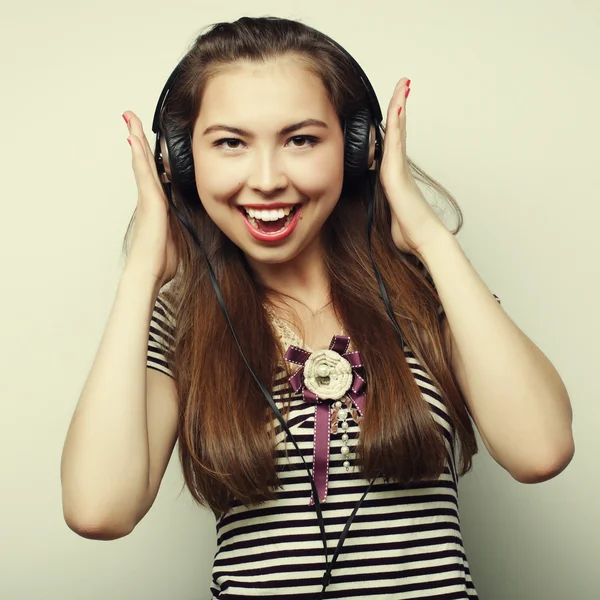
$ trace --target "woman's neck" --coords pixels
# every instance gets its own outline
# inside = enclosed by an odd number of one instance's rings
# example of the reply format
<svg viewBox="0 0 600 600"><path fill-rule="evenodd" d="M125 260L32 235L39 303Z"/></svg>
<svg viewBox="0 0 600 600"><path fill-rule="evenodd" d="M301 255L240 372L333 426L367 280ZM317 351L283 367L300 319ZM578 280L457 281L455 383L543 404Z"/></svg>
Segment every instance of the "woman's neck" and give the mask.
<svg viewBox="0 0 600 600"><path fill-rule="evenodd" d="M247 257L248 263L261 283L267 290L267 301L275 307L280 306L282 302L289 307L304 311L314 316L331 304L329 281L321 247L314 244L293 259L284 263L260 263Z"/></svg>

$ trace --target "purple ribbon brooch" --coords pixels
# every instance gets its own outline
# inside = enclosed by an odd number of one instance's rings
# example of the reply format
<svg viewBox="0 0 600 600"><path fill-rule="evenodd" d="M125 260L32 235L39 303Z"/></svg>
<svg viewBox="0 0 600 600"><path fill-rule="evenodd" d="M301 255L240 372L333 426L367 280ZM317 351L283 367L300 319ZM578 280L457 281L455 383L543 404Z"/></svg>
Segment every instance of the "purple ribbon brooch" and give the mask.
<svg viewBox="0 0 600 600"><path fill-rule="evenodd" d="M326 500L328 487L329 467L330 433L337 433L337 412L351 413L355 421L359 422L363 415L365 395L364 390L366 382L355 369L362 367L359 351L347 352L351 341L348 336L336 335L332 339L329 349L323 349L310 353L296 346L290 346L285 353L285 360L300 367L289 379L290 384L295 393L302 391L303 401L316 403L315 413L313 460L313 476L321 503ZM339 401L332 412L332 401L338 401L345 396L346 410ZM311 492L310 505L314 504L314 498Z"/></svg>

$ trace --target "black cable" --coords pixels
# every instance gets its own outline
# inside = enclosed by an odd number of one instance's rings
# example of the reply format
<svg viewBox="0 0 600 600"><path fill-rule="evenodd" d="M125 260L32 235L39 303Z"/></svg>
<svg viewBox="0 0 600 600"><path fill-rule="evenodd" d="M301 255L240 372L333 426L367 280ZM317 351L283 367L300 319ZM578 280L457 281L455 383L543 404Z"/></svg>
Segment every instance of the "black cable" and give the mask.
<svg viewBox="0 0 600 600"><path fill-rule="evenodd" d="M238 348L247 367L269 404L276 417L298 451L307 471L315 502L315 509L322 539L326 566L322 581L322 588L319 598L321 600L331 580L331 574L356 514L374 483L381 473L372 479L363 495L354 508L346 523L330 562L328 558L327 540L320 499L311 471L300 449L283 416L277 407L270 393L256 375L242 349L230 319L215 275L204 247L183 213L182 214L172 201L170 184L163 183L167 197L177 216L203 253L208 269L209 275L219 303ZM375 186L377 175L377 171L368 171L370 196L367 214L367 237L370 259L375 272L386 308L400 338L401 345L403 338L400 328L395 318L384 283L372 255L371 240L371 231L373 218L375 191Z"/></svg>
<svg viewBox="0 0 600 600"><path fill-rule="evenodd" d="M371 229L373 216L376 178L377 178L377 172L373 171L369 171L370 199L367 212L367 236L369 252L371 262L379 284L383 301L384 301L389 316L398 334L402 348L404 345L404 340L403 335L395 317L383 280L372 255L371 242Z"/></svg>
<svg viewBox="0 0 600 600"><path fill-rule="evenodd" d="M268 391L259 379L250 365L242 349L230 319L219 287L211 265L206 252L203 246L195 232L188 222L184 215L180 212L172 201L170 192L167 197L170 203L174 208L178 217L186 228L202 251L207 265L211 281L215 290L217 298L228 325L233 335L236 344L246 365L268 402L276 417L297 449L307 471L315 500L315 506L325 552L325 559L327 566L328 564L326 533L319 499L319 495L313 477L301 451L285 420Z"/></svg>

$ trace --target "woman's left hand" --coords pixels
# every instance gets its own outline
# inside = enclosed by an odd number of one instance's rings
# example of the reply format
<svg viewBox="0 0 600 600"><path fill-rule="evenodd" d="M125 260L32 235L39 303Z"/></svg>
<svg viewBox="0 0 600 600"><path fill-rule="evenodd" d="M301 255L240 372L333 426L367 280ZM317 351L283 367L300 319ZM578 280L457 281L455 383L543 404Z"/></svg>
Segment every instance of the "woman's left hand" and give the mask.
<svg viewBox="0 0 600 600"><path fill-rule="evenodd" d="M393 242L399 250L420 256L421 248L432 241L450 233L427 201L418 186L411 172L406 153L406 101L411 81L403 77L397 84L388 108L382 160L380 170L380 180L391 208L392 226L391 230Z"/></svg>

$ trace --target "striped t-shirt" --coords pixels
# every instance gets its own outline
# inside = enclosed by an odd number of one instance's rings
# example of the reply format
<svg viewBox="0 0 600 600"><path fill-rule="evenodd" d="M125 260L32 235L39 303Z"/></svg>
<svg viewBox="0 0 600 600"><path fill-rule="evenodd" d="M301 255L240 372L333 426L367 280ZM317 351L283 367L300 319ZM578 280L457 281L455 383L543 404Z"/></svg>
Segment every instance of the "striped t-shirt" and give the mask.
<svg viewBox="0 0 600 600"><path fill-rule="evenodd" d="M447 467L438 481L405 486L377 479L356 515L332 572L332 578L323 598L332 599L367 598L371 600L429 599L462 600L477 598L463 544L460 527L453 429L440 393L409 348L404 348L410 369L446 440ZM304 464L292 442L288 440L279 422L274 417L277 440L277 469L282 485L275 500L253 507L235 505L216 521L217 547L212 571L211 600L238 600L243 598L314 599L320 596L325 565L323 544L314 506L309 505L312 490ZM328 492L326 501L322 504L330 561L345 523L369 484L351 465L349 472L343 465L344 459L354 463L359 426L349 417L348 440L350 455L341 455L343 429L331 434ZM286 374L282 367L271 393L280 411L291 400L287 423L308 465L312 467L315 404L303 401L301 393L286 396ZM148 349L147 366L172 376L162 348L173 342L174 322L168 302L159 296L152 317ZM289 341L298 346L297 339Z"/></svg>

